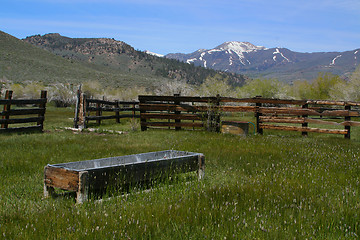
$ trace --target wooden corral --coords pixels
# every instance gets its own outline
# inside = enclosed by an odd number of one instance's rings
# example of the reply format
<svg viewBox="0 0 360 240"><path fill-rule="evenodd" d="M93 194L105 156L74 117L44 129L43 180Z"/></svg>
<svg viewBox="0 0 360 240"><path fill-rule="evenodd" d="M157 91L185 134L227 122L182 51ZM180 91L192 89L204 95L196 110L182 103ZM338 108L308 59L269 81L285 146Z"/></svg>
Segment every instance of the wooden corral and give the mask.
<svg viewBox="0 0 360 240"><path fill-rule="evenodd" d="M170 129L180 130L183 128L189 128L196 129L204 127L211 131L220 131L220 116L219 107L220 105L219 98L215 97L187 97L175 95L173 96L139 96L139 100L141 128L143 131L150 127L167 127ZM149 121L152 119L156 119L158 121Z"/></svg>
<svg viewBox="0 0 360 240"><path fill-rule="evenodd" d="M300 131L305 137L309 132L339 134L343 135L347 138L350 138L351 126L360 126L360 122L353 121L350 119L360 116L360 103L356 102L313 100L301 100L269 99L258 97L241 99L216 96L217 97L199 97L177 96L139 96L141 129L146 130L150 127L160 127L179 130L182 128L205 128L212 131L220 132L220 126L221 116L227 112L254 112L256 120L256 129L258 134L262 134L264 129L268 129L290 131ZM343 127L342 129L326 129L315 127L309 127L309 124L324 125L329 125ZM297 126L289 125L291 124L302 124Z"/></svg>
<svg viewBox="0 0 360 240"><path fill-rule="evenodd" d="M99 99L95 99L87 98L87 96L79 91L78 92L77 102L75 107L74 128L86 128L89 121L96 121L97 124L100 125L102 120L115 119L116 123L120 123L120 118L139 118L139 110L138 106L139 102L135 101L108 101Z"/></svg>
<svg viewBox="0 0 360 240"><path fill-rule="evenodd" d="M28 132L35 131L42 132L43 130L45 115L47 99L47 91L41 91L40 98L38 99L12 99L13 91L7 90L5 94L5 99L0 99L0 105L3 105L3 110L1 114L0 124L1 123L0 133L21 132ZM24 124L19 127L8 126L15 124Z"/></svg>

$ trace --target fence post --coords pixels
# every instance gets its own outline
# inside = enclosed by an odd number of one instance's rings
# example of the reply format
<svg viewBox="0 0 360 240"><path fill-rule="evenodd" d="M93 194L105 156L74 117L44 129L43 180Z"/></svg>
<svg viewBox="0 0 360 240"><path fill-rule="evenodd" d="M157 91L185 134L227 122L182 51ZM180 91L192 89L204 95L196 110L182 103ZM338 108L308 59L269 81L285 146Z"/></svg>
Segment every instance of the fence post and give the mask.
<svg viewBox="0 0 360 240"><path fill-rule="evenodd" d="M262 103L260 102L256 102L256 110L255 114L256 120L256 125L257 133L262 135L263 134L263 130L264 129L260 128L260 124L261 122L260 118L262 115L262 113L260 113L260 108L262 107ZM256 98L261 99L261 96L256 96Z"/></svg>
<svg viewBox="0 0 360 240"><path fill-rule="evenodd" d="M82 129L85 128L86 128L86 95L82 93L80 95L79 101L79 105L78 122L78 128Z"/></svg>
<svg viewBox="0 0 360 240"><path fill-rule="evenodd" d="M350 133L351 127L349 126L345 126L345 130L347 130L347 134L345 134L345 139L350 139ZM351 111L349 110L351 110L351 106L349 105L345 105L345 110ZM351 121L351 117L349 116L345 116L345 121Z"/></svg>
<svg viewBox="0 0 360 240"><path fill-rule="evenodd" d="M132 110L133 116L133 121L135 119L136 115L136 103L135 102L132 104L133 108L133 112Z"/></svg>
<svg viewBox="0 0 360 240"><path fill-rule="evenodd" d="M176 111L176 109L174 113L177 115L178 119L175 119L175 123L181 123L180 116L181 111ZM179 104L180 106L180 103L178 99L178 97L181 95L179 94L174 94L175 99L174 102L175 106L176 104L175 109ZM175 130L177 131L181 130L181 127L179 126L175 126Z"/></svg>
<svg viewBox="0 0 360 240"><path fill-rule="evenodd" d="M306 121L305 123L305 119L309 116L307 115L302 115L303 119L304 117L304 123L302 123L302 127L308 127L308 123ZM307 109L308 108L308 104L307 103L303 105L302 106L303 109ZM302 134L302 136L307 136L308 134L308 132L307 131L303 131Z"/></svg>
<svg viewBox="0 0 360 240"><path fill-rule="evenodd" d="M147 110L144 110L143 106L146 102L143 98L142 99L140 95L138 98L139 98L139 102L140 116L141 131L146 131L147 129L146 122L146 118L142 115L147 112L145 111Z"/></svg>
<svg viewBox="0 0 360 240"><path fill-rule="evenodd" d="M9 120L7 119L9 119L9 115L8 111L10 111L11 107L11 103L7 104L5 104L3 108L3 112L5 115L1 118L3 119ZM6 90L5 96L5 100L11 100L12 98L13 91L11 90ZM7 122L2 124L1 123L1 128L8 128L8 124Z"/></svg>
<svg viewBox="0 0 360 240"><path fill-rule="evenodd" d="M45 102L41 103L39 106L40 109L43 109L43 112L37 116L41 118L40 119L37 123L39 126L40 124L41 131L43 131L45 115L46 107L46 101L48 100L45 100ZM47 91L43 90L42 89L40 98L43 99L47 99Z"/></svg>
<svg viewBox="0 0 360 240"><path fill-rule="evenodd" d="M119 106L120 108L119 103L119 102L117 99L115 102L116 112L115 110L116 123L120 123L120 115L119 110L120 112Z"/></svg>
<svg viewBox="0 0 360 240"><path fill-rule="evenodd" d="M101 117L102 113L101 108L101 104L100 103L96 103L96 108L97 108L96 112L96 116ZM101 119L99 118L96 120L98 125L102 124L101 123Z"/></svg>
<svg viewBox="0 0 360 240"><path fill-rule="evenodd" d="M77 96L75 108L74 126L74 128L78 128L80 126L78 125L79 119L80 101L81 89L81 85L79 85L79 87L77 91Z"/></svg>
<svg viewBox="0 0 360 240"><path fill-rule="evenodd" d="M215 122L216 126L215 127L215 131L219 133L220 131L220 119L221 121L220 116L220 95L218 94L216 95L215 110L214 108L215 112Z"/></svg>

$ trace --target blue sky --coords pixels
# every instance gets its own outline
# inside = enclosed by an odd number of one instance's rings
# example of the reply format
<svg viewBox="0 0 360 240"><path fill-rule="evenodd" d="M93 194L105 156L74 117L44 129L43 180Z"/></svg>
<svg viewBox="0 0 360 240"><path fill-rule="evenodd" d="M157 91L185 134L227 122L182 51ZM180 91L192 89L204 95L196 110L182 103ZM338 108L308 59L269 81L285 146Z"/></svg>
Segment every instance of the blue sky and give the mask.
<svg viewBox="0 0 360 240"><path fill-rule="evenodd" d="M285 47L294 51L305 52L336 51L352 50L360 47L360 0L220 0L48 0L1 0L0 9L0 30L19 38L37 34L56 33L70 37L103 37L114 38L125 42L140 50L148 50L162 54L178 52L189 53L201 48L210 49L227 41L247 41L257 45L268 47Z"/></svg>

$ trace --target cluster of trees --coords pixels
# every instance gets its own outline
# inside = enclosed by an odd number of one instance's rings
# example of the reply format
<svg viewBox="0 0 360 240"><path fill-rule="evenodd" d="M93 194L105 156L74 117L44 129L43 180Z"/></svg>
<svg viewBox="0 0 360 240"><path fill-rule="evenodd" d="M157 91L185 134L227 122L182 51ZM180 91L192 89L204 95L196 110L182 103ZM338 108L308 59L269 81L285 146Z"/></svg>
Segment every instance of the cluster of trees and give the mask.
<svg viewBox="0 0 360 240"><path fill-rule="evenodd" d="M243 98L258 96L262 96L266 98L298 99L334 100L353 101L360 101L360 65L353 74L347 79L343 79L336 75L329 73L319 73L317 78L310 82L306 81L296 81L292 84L287 84L275 79L255 79L247 80L243 86L239 87L232 87L225 83L220 81L217 81L216 76L212 78L208 78L200 87L199 95L214 95L219 94L223 96L229 96Z"/></svg>
<svg viewBox="0 0 360 240"><path fill-rule="evenodd" d="M201 85L195 85L177 80L163 84L159 88L151 90L141 87L135 86L131 88L113 88L109 87L105 88L97 81L86 82L82 84L82 91L91 97L98 98L105 98L109 100L136 100L138 95L143 94L169 95L178 94L190 96L214 96L218 94L222 96L245 98L257 96L268 98L297 99L333 100L356 101L360 101L360 67L347 79L343 79L336 75L329 73L319 73L318 77L311 82L305 81L297 81L290 85L279 81L275 79L255 79L247 80L243 86L237 87L229 84L228 79L223 76L216 74L207 77ZM2 97L6 89L13 89L15 98L38 98L40 90L44 89L48 90L49 101L53 101L58 106L68 106L75 103L77 86L70 84L59 83L45 86L40 83L32 82L21 84L15 84L5 79L0 79L0 92Z"/></svg>

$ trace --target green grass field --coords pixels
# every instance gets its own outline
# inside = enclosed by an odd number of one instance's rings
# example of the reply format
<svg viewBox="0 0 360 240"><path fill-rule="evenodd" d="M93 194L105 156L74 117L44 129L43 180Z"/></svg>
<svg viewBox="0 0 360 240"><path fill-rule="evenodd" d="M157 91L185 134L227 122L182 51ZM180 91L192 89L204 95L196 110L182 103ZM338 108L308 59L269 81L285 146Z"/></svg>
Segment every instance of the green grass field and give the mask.
<svg viewBox="0 0 360 240"><path fill-rule="evenodd" d="M264 135L243 137L198 131L171 131L151 130L144 132L132 131L130 121L115 125L110 119L100 129L126 130L126 134L81 133L75 134L60 127L72 127L73 110L49 108L46 117L44 134L0 135L0 239L271 239L360 239L360 131L353 127L352 140L346 140L341 136L310 134L305 139L298 133L264 131ZM104 196L103 201L91 201L78 206L72 197L61 197L54 199L43 199L43 170L46 164L68 162L162 150L168 149L182 150L204 153L206 158L206 178L199 182L194 174L182 175L174 180L153 185L151 191L130 190L130 194L113 193L111 198Z"/></svg>

